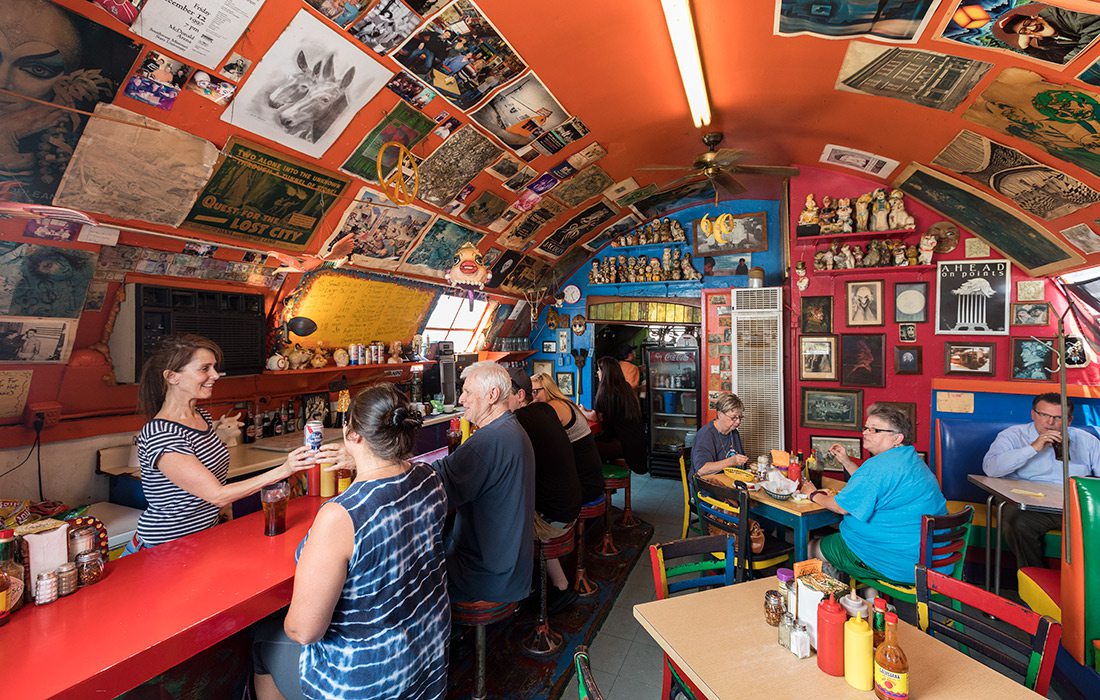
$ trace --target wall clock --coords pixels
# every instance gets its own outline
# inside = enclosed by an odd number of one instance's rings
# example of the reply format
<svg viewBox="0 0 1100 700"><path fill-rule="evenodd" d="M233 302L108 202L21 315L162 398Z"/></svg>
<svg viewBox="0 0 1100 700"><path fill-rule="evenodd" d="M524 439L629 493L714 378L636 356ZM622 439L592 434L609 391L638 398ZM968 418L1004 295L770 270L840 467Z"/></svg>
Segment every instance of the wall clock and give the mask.
<svg viewBox="0 0 1100 700"><path fill-rule="evenodd" d="M568 304L573 304L578 302L581 297L581 291L578 286L574 284L570 284L563 288L564 302Z"/></svg>

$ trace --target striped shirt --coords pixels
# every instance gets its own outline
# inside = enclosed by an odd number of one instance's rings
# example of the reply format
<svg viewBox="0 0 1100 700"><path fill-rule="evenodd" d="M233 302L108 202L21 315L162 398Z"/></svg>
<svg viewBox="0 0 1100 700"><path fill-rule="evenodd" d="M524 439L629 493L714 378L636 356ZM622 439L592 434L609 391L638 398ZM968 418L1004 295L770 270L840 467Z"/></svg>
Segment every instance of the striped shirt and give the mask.
<svg viewBox="0 0 1100 700"><path fill-rule="evenodd" d="M323 639L303 647L299 659L299 675L303 694L308 698L354 699L395 698L410 700L444 698L447 690L447 659L450 624L443 532L448 502L439 476L427 465L415 462L406 473L380 480L356 482L324 506L338 505L348 511L354 527L354 546L345 583Z"/></svg>
<svg viewBox="0 0 1100 700"><path fill-rule="evenodd" d="M210 416L204 409L196 409L208 425L206 430L198 430L174 421L156 418L147 423L139 433L137 442L142 488L149 507L139 517L137 534L144 546L155 546L212 527L217 523L220 508L191 494L172 483L158 467L158 461L165 453L176 453L195 456L222 484L226 483L230 459L227 448L218 437L213 427Z"/></svg>

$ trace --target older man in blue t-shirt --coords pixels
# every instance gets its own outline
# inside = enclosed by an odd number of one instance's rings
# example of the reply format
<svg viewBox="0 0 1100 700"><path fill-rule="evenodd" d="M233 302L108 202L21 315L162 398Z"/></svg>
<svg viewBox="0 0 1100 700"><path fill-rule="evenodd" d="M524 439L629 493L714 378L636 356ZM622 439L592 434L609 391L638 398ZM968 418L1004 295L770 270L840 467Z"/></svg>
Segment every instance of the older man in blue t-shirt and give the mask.
<svg viewBox="0 0 1100 700"><path fill-rule="evenodd" d="M870 407L863 430L863 447L874 456L857 466L840 445L833 445L829 450L851 475L847 485L835 496L807 484L802 487L812 501L844 516L840 525L840 532L811 543L811 553L823 558L837 569L862 580L882 579L904 584L913 584L919 556L922 515L946 515L946 501L934 476L913 449L913 426L907 417L895 408L875 404Z"/></svg>

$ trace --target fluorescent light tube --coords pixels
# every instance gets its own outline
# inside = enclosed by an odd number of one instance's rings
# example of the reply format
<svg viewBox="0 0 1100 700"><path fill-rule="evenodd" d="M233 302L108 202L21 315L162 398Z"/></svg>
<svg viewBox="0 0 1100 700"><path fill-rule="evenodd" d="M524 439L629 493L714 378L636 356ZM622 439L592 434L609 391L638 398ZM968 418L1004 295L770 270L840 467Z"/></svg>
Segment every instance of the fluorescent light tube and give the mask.
<svg viewBox="0 0 1100 700"><path fill-rule="evenodd" d="M661 0L668 29L691 114L696 127L709 125L711 117L708 96L691 13L690 0Z"/></svg>

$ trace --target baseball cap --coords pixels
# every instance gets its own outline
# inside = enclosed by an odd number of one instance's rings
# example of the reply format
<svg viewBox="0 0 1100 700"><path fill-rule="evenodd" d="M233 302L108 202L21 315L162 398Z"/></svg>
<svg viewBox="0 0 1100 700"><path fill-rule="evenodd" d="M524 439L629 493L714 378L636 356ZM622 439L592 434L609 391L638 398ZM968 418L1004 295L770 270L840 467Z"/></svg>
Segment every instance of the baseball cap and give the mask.
<svg viewBox="0 0 1100 700"><path fill-rule="evenodd" d="M532 383L530 378L523 369L516 367L508 368L508 373L510 377L513 391L523 390L529 399L532 395Z"/></svg>

